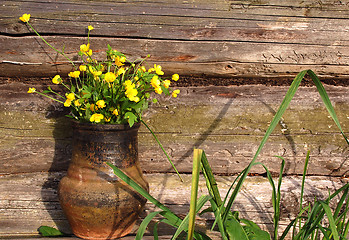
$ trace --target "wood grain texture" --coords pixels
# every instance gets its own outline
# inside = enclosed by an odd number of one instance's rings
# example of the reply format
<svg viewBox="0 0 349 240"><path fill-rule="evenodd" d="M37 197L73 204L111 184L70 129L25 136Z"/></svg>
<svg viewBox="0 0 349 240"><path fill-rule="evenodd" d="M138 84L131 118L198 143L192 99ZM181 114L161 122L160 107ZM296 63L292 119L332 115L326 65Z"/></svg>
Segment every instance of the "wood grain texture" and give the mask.
<svg viewBox="0 0 349 240"><path fill-rule="evenodd" d="M62 1L4 1L0 8L0 76L51 76L57 73L66 73L72 68L64 58L58 57L52 50L47 48L18 18L25 12L32 14L31 24L59 50L64 46L68 56L77 60L77 51L80 45L86 41L86 28L90 23L96 27L91 33L91 42L95 55L100 57L108 42L114 48L124 52L132 59L150 54L149 63L161 63L169 74L176 72L182 75L226 77L279 77L289 77L303 69L312 68L321 76L347 78L348 74L348 30L349 20L347 16L349 6L346 1L254 1L250 0L212 1L203 0L197 1L139 1L125 2L104 0L99 2L66 0Z"/></svg>
<svg viewBox="0 0 349 240"><path fill-rule="evenodd" d="M180 171L187 173L191 171L192 148L203 148L212 162L214 173L228 175L239 173L252 159L273 116L287 91L287 87L270 87L254 85L256 86L204 87L181 88L181 95L176 99L159 98L159 104L154 105L145 113L144 118L157 135ZM0 85L0 148L2 152L2 161L0 161L0 170L1 174L43 171L65 171L70 158L71 127L63 108L37 95L27 95L28 84L13 83L6 85ZM286 174L302 174L306 150L311 148L311 160L308 174L323 175L348 176L348 147L325 109L315 87L301 87L285 114L281 123L277 126L258 159L267 164L271 172L279 172L280 161L275 155L286 158ZM173 171L157 144L147 130L142 126L139 137L140 158L144 171L152 173ZM348 87L340 87L326 86L345 133L349 126ZM255 173L264 173L263 169L257 167L251 170ZM40 89L44 86L34 86Z"/></svg>
<svg viewBox="0 0 349 240"><path fill-rule="evenodd" d="M33 173L4 175L0 176L0 189L2 194L0 196L0 236L5 237L37 236L37 228L42 225L46 225L58 228L67 233L71 232L66 219L58 203L57 190L58 182L65 173L59 173ZM233 209L240 212L240 217L249 219L254 221L266 230L271 231L272 227L272 216L271 188L267 179L262 177L249 177L245 183L234 205ZM184 183L181 183L176 175L170 174L146 174L146 177L150 184L150 193L157 199L163 203L182 218L188 213L190 198L190 189L191 175L183 174ZM298 198L300 191L301 177L285 177L282 184L282 203L281 208L282 212L280 229L284 229L291 219L293 219L298 210ZM306 183L306 190L304 196L306 204L312 201L316 197L323 200L327 195L329 190L332 192L342 186L346 181L345 179L308 177ZM217 176L216 179L223 197L227 192L228 188L233 181L234 177ZM197 219L197 224L200 229L204 228L206 224L212 224L213 216L209 214L205 214ZM163 225L159 227L159 234L166 236L174 230ZM208 194L205 187L204 179L200 177L199 195ZM148 213L156 210L152 204L147 203L143 217Z"/></svg>
<svg viewBox="0 0 349 240"><path fill-rule="evenodd" d="M349 40L349 0L306 0L302 1L284 0L187 0L150 0L128 1L100 0L96 1L80 0L2 0L0 6L0 77L12 77L20 79L0 85L0 238L7 237L14 239L37 236L37 228L42 225L56 226L69 233L69 227L57 201L57 184L64 174L70 160L71 125L65 117L66 109L36 95L27 95L28 86L43 89L51 83L27 84L29 77L49 77L58 73L63 76L73 69L68 62L45 45L18 17L25 13L32 13L31 24L57 49L64 49L68 57L79 64L77 53L80 45L86 42L86 27L92 24L95 28L91 33L92 54L98 59L103 59L107 44L123 52L132 60L149 55L148 64L161 64L166 74L176 73L194 78L233 79L243 77L248 84L254 78L271 77L279 84L291 79L301 70L310 68L323 78L347 80L349 73ZM140 162L150 183L151 193L182 217L187 213L189 206L189 187L193 148L204 148L223 195L236 176L251 160L273 116L287 91L287 87L271 87L260 85L240 86L218 86L182 87L179 98L172 100L160 97L159 104L151 106L143 118L154 130L188 184L181 185L163 154L150 134L142 127L139 134ZM311 153L305 199L310 202L315 196L321 199L327 196L327 191L337 189L348 181L349 149L327 113L314 87L301 87L258 159L275 175L279 172L280 160L275 155L284 157L286 161L285 177L282 188L282 213L281 230L296 215L300 190L300 178L307 148ZM267 230L271 230L272 209L270 189L265 177L249 177L240 194L234 207L242 216L255 221ZM348 136L349 116L349 87L325 86L344 130ZM200 227L212 223L214 217L207 215L197 219ZM161 239L168 239L173 229L161 227ZM263 175L264 169L256 167L250 173ZM147 204L145 213L155 210L151 204ZM201 178L200 194L206 194Z"/></svg>

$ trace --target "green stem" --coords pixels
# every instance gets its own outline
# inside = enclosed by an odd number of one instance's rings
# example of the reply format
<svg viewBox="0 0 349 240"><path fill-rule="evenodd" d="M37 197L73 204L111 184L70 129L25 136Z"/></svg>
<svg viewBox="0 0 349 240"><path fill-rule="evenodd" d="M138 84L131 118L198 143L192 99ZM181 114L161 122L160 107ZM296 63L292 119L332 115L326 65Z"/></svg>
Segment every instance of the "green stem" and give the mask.
<svg viewBox="0 0 349 240"><path fill-rule="evenodd" d="M63 99L67 99L64 97L60 94L52 90L51 87L48 87L48 90L52 93L58 96ZM41 94L43 95L42 92ZM37 93L39 93L38 91ZM44 96L46 96L45 94Z"/></svg>
<svg viewBox="0 0 349 240"><path fill-rule="evenodd" d="M33 27L29 22L26 22L31 29L35 32L35 34L39 36L43 42L44 42L51 48L55 51L60 54L68 60L74 67L74 68L76 67L72 60L71 60L65 55L63 51L60 51L55 48L44 39Z"/></svg>
<svg viewBox="0 0 349 240"><path fill-rule="evenodd" d="M57 102L64 104L64 102L49 96L49 95L44 94L40 92L35 91L35 93L39 94L48 98Z"/></svg>
<svg viewBox="0 0 349 240"><path fill-rule="evenodd" d="M181 181L184 182L182 178L176 168L174 164L167 153L158 139L155 134L145 122L141 119L140 120L146 127L151 133L164 153L166 156L168 160L177 174Z"/></svg>

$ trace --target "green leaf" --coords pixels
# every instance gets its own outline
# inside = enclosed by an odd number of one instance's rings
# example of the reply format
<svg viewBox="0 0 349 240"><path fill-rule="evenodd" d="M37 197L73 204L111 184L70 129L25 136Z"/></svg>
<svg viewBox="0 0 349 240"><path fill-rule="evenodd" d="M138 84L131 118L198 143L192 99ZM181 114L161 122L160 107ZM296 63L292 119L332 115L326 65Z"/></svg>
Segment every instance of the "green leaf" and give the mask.
<svg viewBox="0 0 349 240"><path fill-rule="evenodd" d="M165 95L169 95L170 93L169 94L169 89L164 87L165 86L161 85L161 88L163 92Z"/></svg>
<svg viewBox="0 0 349 240"><path fill-rule="evenodd" d="M270 240L271 238L269 233L260 229L260 228L257 224L252 221L245 219L241 219L240 221L246 225L242 227L244 228L244 229L247 234L249 240Z"/></svg>
<svg viewBox="0 0 349 240"><path fill-rule="evenodd" d="M152 212L150 213L145 217L140 225L136 235L135 240L142 240L142 238L145 232L148 225L155 216L161 213L163 213L163 211L155 211L157 212Z"/></svg>
<svg viewBox="0 0 349 240"><path fill-rule="evenodd" d="M64 233L55 228L47 226L42 226L38 228L39 233L44 237L53 237L62 236L66 236L68 235Z"/></svg>
<svg viewBox="0 0 349 240"><path fill-rule="evenodd" d="M126 114L125 112L125 117L128 121L130 127L132 127L137 120L137 116L133 113L131 112L127 112Z"/></svg>
<svg viewBox="0 0 349 240"><path fill-rule="evenodd" d="M118 168L112 164L108 162L106 164L112 168L114 172L114 174L130 186L145 198L148 200L163 211L164 212L158 213L160 214L166 218L167 218L169 224L173 226L177 226L178 227L182 221L183 220L176 215L172 212L172 211L162 204L152 196L144 189L133 180L124 173Z"/></svg>
<svg viewBox="0 0 349 240"><path fill-rule="evenodd" d="M224 225L225 225L226 230L228 237L229 235L229 240L249 240L247 234L242 226L236 219L236 218L231 215L229 215L226 220Z"/></svg>

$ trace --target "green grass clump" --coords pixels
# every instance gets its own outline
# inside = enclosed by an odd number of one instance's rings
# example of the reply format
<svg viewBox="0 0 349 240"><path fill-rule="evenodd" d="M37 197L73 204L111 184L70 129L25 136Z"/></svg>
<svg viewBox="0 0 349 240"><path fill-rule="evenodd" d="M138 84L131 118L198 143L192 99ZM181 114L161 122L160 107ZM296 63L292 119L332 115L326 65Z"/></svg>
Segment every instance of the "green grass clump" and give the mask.
<svg viewBox="0 0 349 240"><path fill-rule="evenodd" d="M348 212L349 206L348 198L349 188L349 183L345 185L332 194L325 200L320 200L314 199L313 203L303 208L303 196L305 179L309 158L309 151L306 156L302 182L299 213L295 219L291 221L279 238L279 226L280 210L282 177L285 164L285 160L281 158L281 164L277 187L276 187L271 174L263 163L257 162L257 158L272 132L279 122L296 92L303 78L307 74L311 77L322 99L325 106L333 120L337 126L345 141L349 144L348 138L345 136L330 100L322 84L314 72L310 70L306 70L299 73L292 83L265 134L253 158L249 164L235 179L231 185L229 190L223 200L220 195L215 178L204 151L200 149L194 149L191 196L190 208L187 216L183 220L153 197L135 182L116 167L108 163L109 166L113 168L115 174L141 194L161 210L150 213L143 221L138 231L135 239L141 240L145 232L148 225L157 215L161 215L162 219L157 222L154 227L154 239L158 239L158 235L157 230L159 222L163 222L177 229L171 239L181 239L186 237L188 239L211 239L205 233L195 230L195 216L200 212L213 212L215 219L211 230L218 230L223 240L269 240L273 237L274 240L282 240L291 234L293 240L321 239L334 240L342 240L347 239L349 226ZM235 200L251 168L256 165L260 165L265 169L267 176L272 188L272 201L274 212L273 221L274 225L274 229L271 234L263 230L255 223L246 219L240 219L238 212L231 211ZM202 172L205 179L209 195L197 197L200 171ZM340 200L334 204L336 206L333 212L330 207L331 203L337 196ZM202 211L202 209L206 202L210 202L210 207Z"/></svg>

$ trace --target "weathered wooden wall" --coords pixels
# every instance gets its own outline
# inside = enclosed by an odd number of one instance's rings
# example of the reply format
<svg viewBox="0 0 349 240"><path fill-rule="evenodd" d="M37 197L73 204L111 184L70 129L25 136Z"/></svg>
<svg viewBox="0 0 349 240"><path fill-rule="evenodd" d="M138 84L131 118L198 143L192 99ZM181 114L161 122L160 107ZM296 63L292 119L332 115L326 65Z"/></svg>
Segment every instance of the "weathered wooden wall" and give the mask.
<svg viewBox="0 0 349 240"><path fill-rule="evenodd" d="M74 0L52 1L43 0L13 1L2 0L0 8L0 75L9 76L41 75L54 74L58 71L67 71L71 67L64 58L59 57L42 43L38 39L24 24L19 22L18 17L25 13L32 13L31 23L40 32L59 50L64 46L68 56L72 58L76 56L80 44L86 42L86 27L90 24L96 28L92 33L92 48L97 54L105 50L107 42L113 47L133 57L151 55L150 61L159 62L170 72L177 72L182 75L202 75L231 77L236 76L260 76L276 77L291 76L305 68L311 68L322 76L347 78L349 72L348 66L349 10L348 1L326 0L317 1L313 0L298 1L288 0L265 0L261 1L249 0L223 0L177 1L173 0L143 1L116 1L112 0L94 1L78 1Z"/></svg>
<svg viewBox="0 0 349 240"><path fill-rule="evenodd" d="M65 47L65 53L75 61L80 44L85 43L86 27L91 24L96 28L91 33L91 43L95 56L102 56L107 43L133 58L150 55L149 62L161 64L165 72L171 74L176 72L185 77L179 98L170 100L163 98L146 113L145 118L156 133L185 179L184 185L179 182L156 143L145 128L141 128L139 138L141 164L150 183L151 193L180 214L185 214L188 209L192 148L204 148L224 194L236 173L240 172L251 160L275 112L287 90L287 86L250 85L269 77L278 85L286 83L300 70L311 68L329 83L340 82L341 86L325 85L346 134L349 124L348 49L349 1L314 1L270 0L261 1L211 0L181 1L168 0L148 1L111 1L42 0L12 1L0 0L0 238L12 236L19 238L36 235L36 229L41 225L57 226L69 232L69 227L57 201L57 183L64 174L70 159L71 124L64 116L64 108L35 95L26 94L28 86L43 89L50 81L47 77L58 73L63 76L71 69L70 65L41 42L18 18L24 13L32 13L31 24L57 48ZM349 149L329 117L314 87L301 87L279 125L272 135L258 160L264 163L274 173L279 172L280 162L274 155L285 157L287 176L282 187L283 201L282 228L292 218L298 209L296 205L299 194L300 178L307 149L311 149L311 158L308 173L312 175L307 183L306 199L311 200L314 196L325 197L328 189L336 189L348 180L348 165ZM272 211L270 187L262 175L248 178L234 208L244 216L263 225L266 230L271 228ZM252 173L259 175L265 172L259 167L252 169ZM202 83L210 83L216 86L196 86ZM231 85L238 77L240 86ZM152 211L153 207L149 203L145 211ZM200 192L205 192L202 184ZM166 229L161 233L167 235Z"/></svg>

